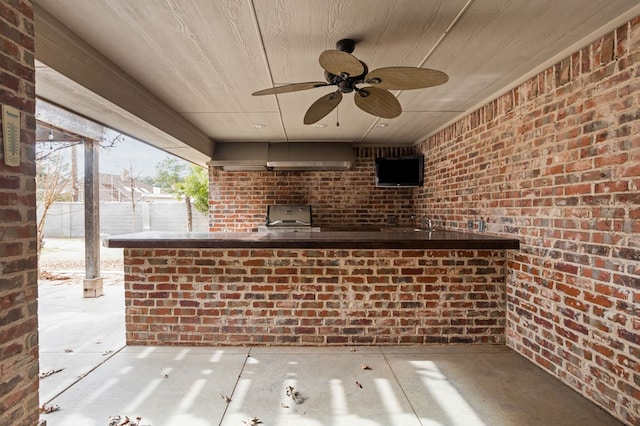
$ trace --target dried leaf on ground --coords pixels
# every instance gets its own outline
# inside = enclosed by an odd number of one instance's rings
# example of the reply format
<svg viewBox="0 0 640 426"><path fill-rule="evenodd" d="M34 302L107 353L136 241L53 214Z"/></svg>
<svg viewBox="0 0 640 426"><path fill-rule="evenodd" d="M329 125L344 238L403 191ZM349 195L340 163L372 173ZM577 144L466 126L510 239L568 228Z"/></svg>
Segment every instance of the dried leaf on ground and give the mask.
<svg viewBox="0 0 640 426"><path fill-rule="evenodd" d="M108 422L109 422L107 426L142 426L140 422L141 422L142 417L138 416L134 421L127 416L125 416L124 419L119 415L118 415L108 417Z"/></svg>
<svg viewBox="0 0 640 426"><path fill-rule="evenodd" d="M361 364L361 368L364 370L371 370L371 366L370 368L367 364L362 363L364 364Z"/></svg>
<svg viewBox="0 0 640 426"><path fill-rule="evenodd" d="M72 278L72 277L64 275L59 275L53 272L47 271L42 269L39 273L39 279L46 280L68 280Z"/></svg>
<svg viewBox="0 0 640 426"><path fill-rule="evenodd" d="M44 414L47 414L60 410L60 406L51 404L44 403L40 408L40 412Z"/></svg>
<svg viewBox="0 0 640 426"><path fill-rule="evenodd" d="M290 397L296 404L300 404L301 403L301 399L299 394L300 393L296 391L294 386L286 386L285 391L286 396Z"/></svg>
<svg viewBox="0 0 640 426"><path fill-rule="evenodd" d="M40 379L45 378L62 371L65 369L63 368L61 369L54 369L43 372L39 374L39 377Z"/></svg>
<svg viewBox="0 0 640 426"><path fill-rule="evenodd" d="M231 398L228 396L221 393L220 394L221 398L227 403L231 402Z"/></svg>
<svg viewBox="0 0 640 426"><path fill-rule="evenodd" d="M246 426L256 426L263 423L263 422L256 417L251 417L253 418L248 418L244 420L243 421L243 425Z"/></svg>

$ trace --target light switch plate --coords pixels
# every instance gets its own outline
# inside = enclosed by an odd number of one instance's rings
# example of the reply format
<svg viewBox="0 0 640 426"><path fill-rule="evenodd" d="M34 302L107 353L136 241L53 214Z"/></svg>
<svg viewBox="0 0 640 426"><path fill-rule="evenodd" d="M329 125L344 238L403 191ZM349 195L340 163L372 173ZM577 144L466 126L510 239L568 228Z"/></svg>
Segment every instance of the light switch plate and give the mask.
<svg viewBox="0 0 640 426"><path fill-rule="evenodd" d="M7 105L2 105L2 132L4 151L4 163L9 166L20 166L20 112L17 108Z"/></svg>

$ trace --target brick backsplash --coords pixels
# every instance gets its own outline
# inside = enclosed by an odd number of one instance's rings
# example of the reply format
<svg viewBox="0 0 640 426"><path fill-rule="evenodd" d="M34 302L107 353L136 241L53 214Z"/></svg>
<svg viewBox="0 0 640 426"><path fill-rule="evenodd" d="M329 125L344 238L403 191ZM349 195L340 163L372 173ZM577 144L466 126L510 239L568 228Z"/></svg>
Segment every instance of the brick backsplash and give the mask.
<svg viewBox="0 0 640 426"><path fill-rule="evenodd" d="M381 188L375 186L374 158L380 156L396 156L414 154L417 147L393 148L354 148L354 167L347 171L268 171L260 172L222 171L210 167L210 190L209 211L211 231L249 231L265 223L267 206L271 204L312 204L314 226L343 226L356 227L383 226L390 223L408 226L412 224L414 188Z"/></svg>
<svg viewBox="0 0 640 426"><path fill-rule="evenodd" d="M125 249L126 313L127 342L131 344L208 345L331 345L455 343L478 343L505 344L505 251L443 250L330 250L280 249Z"/></svg>
<svg viewBox="0 0 640 426"><path fill-rule="evenodd" d="M640 18L636 18L502 95L424 141L419 147L427 159L424 188L415 191L415 212L435 218L436 224L455 229L465 229L468 221L486 220L489 233L520 238L521 251L509 252L507 288L507 342L509 346L629 424L640 424L640 259Z"/></svg>

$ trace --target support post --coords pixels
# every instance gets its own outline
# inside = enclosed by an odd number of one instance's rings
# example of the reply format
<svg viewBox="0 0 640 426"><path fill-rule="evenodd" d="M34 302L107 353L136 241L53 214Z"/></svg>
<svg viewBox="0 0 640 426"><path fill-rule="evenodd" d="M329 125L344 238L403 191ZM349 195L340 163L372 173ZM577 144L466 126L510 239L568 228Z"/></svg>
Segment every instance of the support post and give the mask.
<svg viewBox="0 0 640 426"><path fill-rule="evenodd" d="M84 141L84 173L85 185L84 185L85 197L85 278L83 282L83 293L84 297L89 298L98 297L103 295L103 279L100 275L100 232L99 209L99 141L89 139Z"/></svg>

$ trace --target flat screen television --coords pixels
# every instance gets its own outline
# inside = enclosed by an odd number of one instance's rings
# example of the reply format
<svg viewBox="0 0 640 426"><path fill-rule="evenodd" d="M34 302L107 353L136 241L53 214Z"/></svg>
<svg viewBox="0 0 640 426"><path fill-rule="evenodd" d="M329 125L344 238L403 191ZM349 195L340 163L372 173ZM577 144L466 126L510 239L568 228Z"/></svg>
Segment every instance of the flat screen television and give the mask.
<svg viewBox="0 0 640 426"><path fill-rule="evenodd" d="M381 187L412 187L423 186L424 178L424 155L416 155L414 156L390 157L379 157L375 159L375 172L376 186Z"/></svg>

